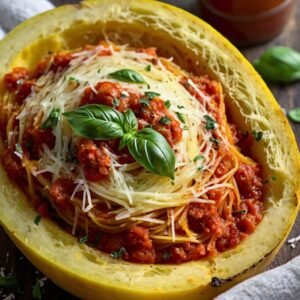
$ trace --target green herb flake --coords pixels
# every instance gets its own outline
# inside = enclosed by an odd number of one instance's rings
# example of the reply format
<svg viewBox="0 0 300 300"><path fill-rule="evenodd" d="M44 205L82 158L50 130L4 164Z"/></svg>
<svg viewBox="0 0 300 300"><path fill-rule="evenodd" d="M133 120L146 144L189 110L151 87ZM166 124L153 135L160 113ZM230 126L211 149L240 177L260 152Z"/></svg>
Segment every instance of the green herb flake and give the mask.
<svg viewBox="0 0 300 300"><path fill-rule="evenodd" d="M139 101L139 103L145 105L149 107L150 105L150 101L149 100L145 98L141 98Z"/></svg>
<svg viewBox="0 0 300 300"><path fill-rule="evenodd" d="M184 106L180 105L176 106L179 108L177 109L181 109L186 108Z"/></svg>
<svg viewBox="0 0 300 300"><path fill-rule="evenodd" d="M155 98L156 97L160 96L160 94L155 92L150 91L146 91L148 92L145 92L145 96L149 98L151 100Z"/></svg>
<svg viewBox="0 0 300 300"><path fill-rule="evenodd" d="M39 224L41 220L41 216L39 215L37 215L34 220L34 224L36 225L40 225Z"/></svg>
<svg viewBox="0 0 300 300"><path fill-rule="evenodd" d="M76 78L71 76L67 78L69 79L67 80L72 81L76 81L74 82L79 83L79 80Z"/></svg>
<svg viewBox="0 0 300 300"><path fill-rule="evenodd" d="M200 155L196 155L193 160L194 162L200 160L204 158L204 156L199 154Z"/></svg>
<svg viewBox="0 0 300 300"><path fill-rule="evenodd" d="M125 247L120 247L118 250L114 251L109 255L115 259L119 259L122 258L123 255L127 252Z"/></svg>
<svg viewBox="0 0 300 300"><path fill-rule="evenodd" d="M186 125L184 125L183 128L184 130L188 130L190 128Z"/></svg>
<svg viewBox="0 0 300 300"><path fill-rule="evenodd" d="M290 110L288 113L289 118L293 121L299 123L300 123L300 108L297 108Z"/></svg>
<svg viewBox="0 0 300 300"><path fill-rule="evenodd" d="M214 142L214 145L218 148L220 144L220 141L217 139L212 137L209 139L213 144Z"/></svg>
<svg viewBox="0 0 300 300"><path fill-rule="evenodd" d="M116 98L113 99L113 104L115 107L119 106L120 102L120 101Z"/></svg>
<svg viewBox="0 0 300 300"><path fill-rule="evenodd" d="M179 120L184 124L185 124L185 119L183 114L179 112L176 112L176 114Z"/></svg>
<svg viewBox="0 0 300 300"><path fill-rule="evenodd" d="M143 77L137 72L133 70L129 69L121 69L107 75L112 78L123 82L136 83L146 83Z"/></svg>
<svg viewBox="0 0 300 300"><path fill-rule="evenodd" d="M100 67L97 71L98 75L101 71L101 68Z"/></svg>
<svg viewBox="0 0 300 300"><path fill-rule="evenodd" d="M15 146L16 150L16 152L20 154L21 155L23 155L23 150L20 144L17 143Z"/></svg>
<svg viewBox="0 0 300 300"><path fill-rule="evenodd" d="M168 100L164 101L164 103L165 107L169 109L171 107L171 103L170 100Z"/></svg>
<svg viewBox="0 0 300 300"><path fill-rule="evenodd" d="M86 243L88 241L88 237L86 236L82 236L84 237L79 238L79 243L82 244Z"/></svg>
<svg viewBox="0 0 300 300"><path fill-rule="evenodd" d="M247 213L247 210L240 210L232 212L232 214L236 215L239 214L243 214Z"/></svg>
<svg viewBox="0 0 300 300"><path fill-rule="evenodd" d="M32 290L32 295L34 299L36 299L41 300L42 298L42 294L41 289L40 280L37 280L37 281L33 287Z"/></svg>
<svg viewBox="0 0 300 300"><path fill-rule="evenodd" d="M168 261L169 260L171 256L171 252L168 250L164 250L163 252L163 256L162 256L164 261Z"/></svg>
<svg viewBox="0 0 300 300"><path fill-rule="evenodd" d="M271 178L272 181L276 181L277 180L276 176L272 175Z"/></svg>
<svg viewBox="0 0 300 300"><path fill-rule="evenodd" d="M263 132L262 131L256 132L258 131L253 131L252 134L256 141L260 141L261 140L263 136Z"/></svg>
<svg viewBox="0 0 300 300"><path fill-rule="evenodd" d="M46 129L52 129L56 127L59 121L60 117L60 109L58 108L54 108L51 112L49 116L46 120L41 126L41 128L45 130Z"/></svg>
<svg viewBox="0 0 300 300"><path fill-rule="evenodd" d="M162 124L167 125L171 123L171 119L166 116L164 116L160 118L159 122Z"/></svg>
<svg viewBox="0 0 300 300"><path fill-rule="evenodd" d="M211 130L216 129L216 122L213 118L208 115L204 115L204 119L206 120L206 124L205 127L207 130Z"/></svg>
<svg viewBox="0 0 300 300"><path fill-rule="evenodd" d="M151 65L150 64L146 66L145 70L148 72L152 71L151 70Z"/></svg>
<svg viewBox="0 0 300 300"><path fill-rule="evenodd" d="M9 289L12 288L16 288L18 285L18 283L16 275L12 274L6 276L4 275L0 275L0 288L5 288Z"/></svg>
<svg viewBox="0 0 300 300"><path fill-rule="evenodd" d="M197 168L198 171L202 171L204 168L204 166L201 166Z"/></svg>

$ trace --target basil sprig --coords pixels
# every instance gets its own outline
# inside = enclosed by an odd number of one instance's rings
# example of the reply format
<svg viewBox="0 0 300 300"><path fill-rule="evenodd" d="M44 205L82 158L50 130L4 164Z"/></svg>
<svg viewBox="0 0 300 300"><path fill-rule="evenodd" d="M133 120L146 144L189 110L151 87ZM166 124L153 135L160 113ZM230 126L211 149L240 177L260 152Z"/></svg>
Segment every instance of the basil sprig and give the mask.
<svg viewBox="0 0 300 300"><path fill-rule="evenodd" d="M175 156L172 149L164 137L158 132L150 128L145 128L138 132L138 121L132 110L128 110L122 113L109 106L95 104L93 105L86 105L63 114L76 134L83 137L96 140L106 140L120 138L119 148L121 149L126 146L133 157L138 162L146 169L151 172L162 176L166 176L174 179L175 167Z"/></svg>
<svg viewBox="0 0 300 300"><path fill-rule="evenodd" d="M119 138L123 136L124 132L123 126L124 120L124 115L118 111L108 106L102 105L93 104L91 105L86 105L72 111L63 114L67 119L70 125L75 132L79 135L90 139L99 140L106 140Z"/></svg>
<svg viewBox="0 0 300 300"><path fill-rule="evenodd" d="M109 77L120 81L132 83L146 83L144 79L140 74L133 70L129 69L121 69L109 74Z"/></svg>
<svg viewBox="0 0 300 300"><path fill-rule="evenodd" d="M289 83L295 81L300 80L300 53L288 47L280 46L276 46L278 47L273 47L264 52L261 57L257 59L253 62L254 66L264 79L268 81L275 82Z"/></svg>

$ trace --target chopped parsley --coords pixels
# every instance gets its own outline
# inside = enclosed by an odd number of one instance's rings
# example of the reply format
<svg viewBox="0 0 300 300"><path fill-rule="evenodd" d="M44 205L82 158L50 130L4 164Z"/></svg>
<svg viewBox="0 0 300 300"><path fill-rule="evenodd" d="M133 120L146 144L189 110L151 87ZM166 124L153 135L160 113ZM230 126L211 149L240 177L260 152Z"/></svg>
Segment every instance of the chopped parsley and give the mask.
<svg viewBox="0 0 300 300"><path fill-rule="evenodd" d="M164 104L166 108L170 108L171 104L170 100L166 100L165 102L164 100Z"/></svg>
<svg viewBox="0 0 300 300"><path fill-rule="evenodd" d="M188 126L184 125L183 128L184 130L188 130L190 128Z"/></svg>
<svg viewBox="0 0 300 300"><path fill-rule="evenodd" d="M139 101L140 104L143 104L149 107L150 105L150 101L149 100L145 98L141 98Z"/></svg>
<svg viewBox="0 0 300 300"><path fill-rule="evenodd" d="M167 125L171 123L171 119L166 116L165 116L161 117L162 118L158 121L162 124Z"/></svg>
<svg viewBox="0 0 300 300"><path fill-rule="evenodd" d="M17 143L15 146L16 150L16 152L20 154L21 156L23 154L23 150L20 144Z"/></svg>
<svg viewBox="0 0 300 300"><path fill-rule="evenodd" d="M257 131L253 131L252 134L256 141L260 141L261 140L263 136L263 132L262 131L258 131L257 133Z"/></svg>
<svg viewBox="0 0 300 300"><path fill-rule="evenodd" d="M120 102L117 98L114 98L113 101L113 105L115 106L119 106Z"/></svg>
<svg viewBox="0 0 300 300"><path fill-rule="evenodd" d="M155 92L150 91L146 91L148 92L145 92L145 96L149 98L151 100L155 98L156 97L160 96L160 94Z"/></svg>
<svg viewBox="0 0 300 300"><path fill-rule="evenodd" d="M79 83L79 80L76 78L71 76L67 78L69 79L67 80L72 81L76 81L74 82Z"/></svg>
<svg viewBox="0 0 300 300"><path fill-rule="evenodd" d="M182 113L178 112L176 112L176 114L178 118L181 122L185 124L185 119Z"/></svg>
<svg viewBox="0 0 300 300"><path fill-rule="evenodd" d="M60 118L60 109L58 108L54 108L51 112L48 118L47 119L41 126L42 129L53 129L57 125Z"/></svg>
<svg viewBox="0 0 300 300"><path fill-rule="evenodd" d="M204 166L201 166L196 169L199 171L200 171L204 169Z"/></svg>
<svg viewBox="0 0 300 300"><path fill-rule="evenodd" d="M240 210L232 212L232 214L236 215L237 214L243 214L247 213L247 210Z"/></svg>
<svg viewBox="0 0 300 300"><path fill-rule="evenodd" d="M216 122L213 118L208 115L204 115L204 119L206 120L206 124L205 127L207 130L211 130L216 129Z"/></svg>
<svg viewBox="0 0 300 300"><path fill-rule="evenodd" d="M150 64L146 66L145 70L149 72L151 71L151 65Z"/></svg>
<svg viewBox="0 0 300 300"><path fill-rule="evenodd" d="M168 261L170 259L171 255L170 251L166 250L163 251L163 256L162 256L164 261Z"/></svg>
<svg viewBox="0 0 300 300"><path fill-rule="evenodd" d="M41 216L39 215L37 215L34 220L34 224L36 225L40 225L39 224L41 220Z"/></svg>
<svg viewBox="0 0 300 300"><path fill-rule="evenodd" d="M204 158L204 156L199 154L200 155L196 155L193 160L194 162Z"/></svg>
<svg viewBox="0 0 300 300"><path fill-rule="evenodd" d="M88 237L86 236L82 236L84 237L79 238L79 243L82 244L86 243L88 241Z"/></svg>
<svg viewBox="0 0 300 300"><path fill-rule="evenodd" d="M126 247L120 247L118 250L114 251L110 254L110 256L116 259L118 259L122 258L123 255L127 252L125 248Z"/></svg>
<svg viewBox="0 0 300 300"><path fill-rule="evenodd" d="M218 148L220 143L221 142L217 139L212 137L209 139L213 144L214 142L214 145Z"/></svg>
<svg viewBox="0 0 300 300"><path fill-rule="evenodd" d="M176 106L179 108L177 109L183 109L185 107L181 105Z"/></svg>

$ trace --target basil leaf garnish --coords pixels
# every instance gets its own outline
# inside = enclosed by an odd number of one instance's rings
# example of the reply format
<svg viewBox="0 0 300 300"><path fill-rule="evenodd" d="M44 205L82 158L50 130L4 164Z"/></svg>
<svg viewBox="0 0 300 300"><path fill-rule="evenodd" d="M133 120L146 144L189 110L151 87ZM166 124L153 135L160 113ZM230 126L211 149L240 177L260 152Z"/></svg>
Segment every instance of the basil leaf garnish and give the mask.
<svg viewBox="0 0 300 300"><path fill-rule="evenodd" d="M175 156L172 149L164 137L156 131L150 128L145 128L138 133L138 121L132 110L128 109L125 113L121 113L111 107L103 105L94 104L92 105L87 105L63 114L67 119L71 127L77 134L86 138L97 140L107 140L116 138L120 138L119 150L127 146L129 151L136 161L140 163L144 168L153 173L163 176L167 176L174 179L175 167Z"/></svg>
<svg viewBox="0 0 300 300"><path fill-rule="evenodd" d="M132 110L130 109L129 109L123 114L124 116L124 124L123 126L126 133L132 132L136 132L138 127L138 123L137 119L134 114Z"/></svg>
<svg viewBox="0 0 300 300"><path fill-rule="evenodd" d="M51 112L49 116L46 120L41 126L41 128L45 130L46 129L51 129L57 126L58 122L60 118L60 109L58 108L54 108Z"/></svg>
<svg viewBox="0 0 300 300"><path fill-rule="evenodd" d="M288 113L289 118L293 121L296 122L300 122L300 108L297 108L290 110Z"/></svg>
<svg viewBox="0 0 300 300"><path fill-rule="evenodd" d="M289 83L300 79L300 53L288 47L280 46L276 46L278 47L273 47L264 52L262 56L254 61L253 64L256 69L261 75L265 80L275 82Z"/></svg>
<svg viewBox="0 0 300 300"><path fill-rule="evenodd" d="M118 111L108 106L95 104L91 104L80 107L72 111L67 112L63 114L67 119L71 127L77 134L86 138L97 140L106 140L118 138L123 136L124 132L123 127L123 122L124 118L122 114Z"/></svg>
<svg viewBox="0 0 300 300"><path fill-rule="evenodd" d="M208 115L204 115L204 119L206 120L206 124L205 127L207 130L211 130L216 129L216 122L213 118Z"/></svg>
<svg viewBox="0 0 300 300"><path fill-rule="evenodd" d="M132 83L146 83L144 79L140 74L133 70L129 69L121 69L119 70L114 72L107 75L112 78L120 81Z"/></svg>
<svg viewBox="0 0 300 300"><path fill-rule="evenodd" d="M174 153L172 149L166 140L161 134L154 130L150 128L145 128L138 133L128 141L128 144L127 144L129 151L136 161L140 163L144 168L151 172L163 176L167 176L174 180L175 161L175 157Z"/></svg>

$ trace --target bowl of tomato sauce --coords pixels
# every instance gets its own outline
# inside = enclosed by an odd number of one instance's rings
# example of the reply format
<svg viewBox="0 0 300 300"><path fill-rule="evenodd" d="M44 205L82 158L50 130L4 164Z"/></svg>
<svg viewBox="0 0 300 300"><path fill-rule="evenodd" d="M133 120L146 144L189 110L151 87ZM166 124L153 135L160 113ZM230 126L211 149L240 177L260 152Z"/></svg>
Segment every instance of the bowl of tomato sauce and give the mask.
<svg viewBox="0 0 300 300"><path fill-rule="evenodd" d="M200 4L202 17L228 38L234 43L241 46L245 46L259 44L267 41L278 35L284 28L286 26L296 4L296 0L222 0L200 0Z"/></svg>

